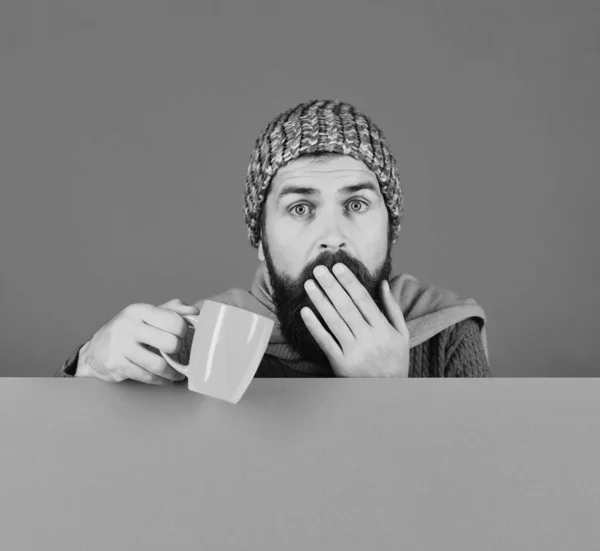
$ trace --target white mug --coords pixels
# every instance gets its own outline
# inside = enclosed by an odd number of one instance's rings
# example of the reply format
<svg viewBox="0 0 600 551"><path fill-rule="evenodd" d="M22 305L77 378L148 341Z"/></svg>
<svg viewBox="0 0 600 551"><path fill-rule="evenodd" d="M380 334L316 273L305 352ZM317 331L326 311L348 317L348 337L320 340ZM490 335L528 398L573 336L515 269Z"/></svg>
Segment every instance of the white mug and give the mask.
<svg viewBox="0 0 600 551"><path fill-rule="evenodd" d="M255 375L267 347L274 325L273 320L241 308L208 300L203 304L199 315L182 315L195 331L192 342L188 365L183 365L161 350L160 354L177 371L187 376L190 390L235 404L240 400Z"/></svg>

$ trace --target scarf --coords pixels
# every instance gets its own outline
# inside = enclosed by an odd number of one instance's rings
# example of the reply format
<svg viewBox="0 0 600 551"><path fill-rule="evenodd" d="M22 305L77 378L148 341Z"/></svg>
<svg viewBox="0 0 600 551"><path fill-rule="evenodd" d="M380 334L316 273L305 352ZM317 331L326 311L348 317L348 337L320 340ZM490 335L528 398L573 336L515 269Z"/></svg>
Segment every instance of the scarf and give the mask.
<svg viewBox="0 0 600 551"><path fill-rule="evenodd" d="M390 288L393 296L401 307L410 336L409 349L417 346L443 330L467 318L475 317L479 323L483 347L489 364L489 357L486 332L486 316L481 306L472 298L462 298L447 289L420 282L410 274L402 274L391 277ZM237 307L271 319L274 323L268 346L265 353L276 357L288 367L307 373L322 374L330 371L331 367L318 365L313 362L302 359L296 351L291 348L281 333L273 298L273 289L265 262L261 262L257 270L250 290L234 288L212 297L193 304L201 309L204 300L208 300Z"/></svg>

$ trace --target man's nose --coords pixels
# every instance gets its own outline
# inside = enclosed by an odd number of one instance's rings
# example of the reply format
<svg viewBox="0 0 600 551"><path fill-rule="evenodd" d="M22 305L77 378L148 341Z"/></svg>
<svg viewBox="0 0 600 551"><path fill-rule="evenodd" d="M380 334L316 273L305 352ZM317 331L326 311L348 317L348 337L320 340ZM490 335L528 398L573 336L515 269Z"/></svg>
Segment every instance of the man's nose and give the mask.
<svg viewBox="0 0 600 551"><path fill-rule="evenodd" d="M346 240L339 224L335 219L336 218L332 216L326 228L324 228L319 243L319 250L322 252L326 250L331 252L335 252L338 250L347 246Z"/></svg>
<svg viewBox="0 0 600 551"><path fill-rule="evenodd" d="M346 247L346 244L343 239L337 238L327 238L320 243L320 252L327 251L334 253L341 249Z"/></svg>

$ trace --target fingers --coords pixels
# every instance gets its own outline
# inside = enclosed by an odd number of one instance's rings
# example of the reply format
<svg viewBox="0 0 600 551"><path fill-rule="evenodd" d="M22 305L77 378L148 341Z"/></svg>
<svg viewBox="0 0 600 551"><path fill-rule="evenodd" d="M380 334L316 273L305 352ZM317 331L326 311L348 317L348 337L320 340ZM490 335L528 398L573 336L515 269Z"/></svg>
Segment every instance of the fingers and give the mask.
<svg viewBox="0 0 600 551"><path fill-rule="evenodd" d="M125 355L126 359L136 366L148 372L152 375L171 381L181 381L185 376L174 369L159 355L152 352L144 348L140 344L136 344ZM147 379L148 375L137 373Z"/></svg>
<svg viewBox="0 0 600 551"><path fill-rule="evenodd" d="M304 323L319 346L330 360L337 360L343 352L335 338L331 336L322 325L313 311L307 307L301 309L301 313Z"/></svg>
<svg viewBox="0 0 600 551"><path fill-rule="evenodd" d="M331 275L326 269L323 277L331 281L331 298L337 308L345 309L354 314L356 309L360 312L360 316L356 316L354 323L360 328L362 319L366 320L371 326L376 327L381 320L381 312L367 290L350 269L342 263L338 263L333 267Z"/></svg>
<svg viewBox="0 0 600 551"><path fill-rule="evenodd" d="M385 312L389 321L396 330L407 337L409 337L409 333L402 310L392 293L388 281L383 281L381 287L382 302L384 306Z"/></svg>
<svg viewBox="0 0 600 551"><path fill-rule="evenodd" d="M165 385L169 385L173 383L173 381L167 379L159 376L148 371L133 363L134 362L129 362L127 373L128 374L127 379L129 379L147 384L158 385L164 386Z"/></svg>
<svg viewBox="0 0 600 551"><path fill-rule="evenodd" d="M327 297L310 279L305 285L306 292L327 325L332 332L343 347L356 339L356 335L352 332L344 318L341 317L341 313L335 309ZM312 316L309 314L305 319L312 321ZM310 311L310 307L306 309Z"/></svg>
<svg viewBox="0 0 600 551"><path fill-rule="evenodd" d="M180 338L172 333L166 332L151 325L144 323L136 324L134 336L137 342L152 346L168 354L174 354L179 350L181 343ZM187 324L184 329L187 333ZM180 337L183 338L185 334Z"/></svg>
<svg viewBox="0 0 600 551"><path fill-rule="evenodd" d="M145 304L136 305L140 319L149 325L166 332L182 337L186 334L188 323L182 317L183 312L177 313L168 309ZM191 310L191 314L197 313L197 307L195 311ZM185 307L190 309L194 307Z"/></svg>
<svg viewBox="0 0 600 551"><path fill-rule="evenodd" d="M199 314L199 307L192 305L188 305L176 298L169 301L157 307L170 310L183 314Z"/></svg>

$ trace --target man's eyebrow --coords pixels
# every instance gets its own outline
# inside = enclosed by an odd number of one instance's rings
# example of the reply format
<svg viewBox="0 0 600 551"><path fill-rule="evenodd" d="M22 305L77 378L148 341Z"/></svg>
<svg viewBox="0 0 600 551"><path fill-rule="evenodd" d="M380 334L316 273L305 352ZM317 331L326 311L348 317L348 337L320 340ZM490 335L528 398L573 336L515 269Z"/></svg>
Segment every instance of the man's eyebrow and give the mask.
<svg viewBox="0 0 600 551"><path fill-rule="evenodd" d="M303 186L290 185L282 188L277 197L277 205L287 195L293 194L313 196L322 194L320 189ZM348 194L363 190L369 190L376 194L378 193L378 187L370 181L365 181L352 185L346 186L338 190L338 194Z"/></svg>

